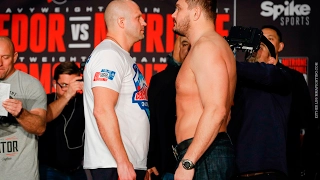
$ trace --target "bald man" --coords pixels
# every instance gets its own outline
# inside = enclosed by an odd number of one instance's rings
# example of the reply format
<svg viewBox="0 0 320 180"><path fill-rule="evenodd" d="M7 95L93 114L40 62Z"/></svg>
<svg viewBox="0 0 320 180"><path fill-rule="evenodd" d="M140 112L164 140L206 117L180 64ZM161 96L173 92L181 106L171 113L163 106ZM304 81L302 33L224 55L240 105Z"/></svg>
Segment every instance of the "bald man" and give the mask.
<svg viewBox="0 0 320 180"><path fill-rule="evenodd" d="M146 25L139 7L134 1L128 0L114 0L109 3L105 11L105 19L108 31L106 38L95 48L87 60L84 72L84 99L85 121L85 134L84 169L90 169L93 179L124 180L144 179L147 167L146 165L149 142L149 110L147 98L147 84L137 65L131 56L129 52L134 43L139 41L144 38L144 28Z"/></svg>
<svg viewBox="0 0 320 180"><path fill-rule="evenodd" d="M42 84L35 78L14 68L14 64L18 58L18 54L15 50L13 43L8 37L0 36L0 83L10 84L10 98L2 102L3 108L8 112L8 116L0 116L0 160L1 158L0 169L1 179L17 179L32 180L39 179L38 164L37 154L38 150L38 145L37 136L41 135L44 133L46 126L45 120L47 105L47 98ZM0 84L0 89L3 87Z"/></svg>

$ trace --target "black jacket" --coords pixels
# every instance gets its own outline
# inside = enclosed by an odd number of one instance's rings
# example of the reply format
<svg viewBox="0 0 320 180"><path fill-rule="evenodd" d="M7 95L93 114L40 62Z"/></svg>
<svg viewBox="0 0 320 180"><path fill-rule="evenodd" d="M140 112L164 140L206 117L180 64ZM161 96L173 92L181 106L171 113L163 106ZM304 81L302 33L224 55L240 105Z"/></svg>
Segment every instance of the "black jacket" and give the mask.
<svg viewBox="0 0 320 180"><path fill-rule="evenodd" d="M286 145L287 131L291 100L292 79L287 70L278 66L260 63L237 62L237 76L238 80L234 100L234 105L231 111L231 119L228 128L228 132L235 146L237 169L238 173L242 173L268 171L279 171L287 174Z"/></svg>
<svg viewBox="0 0 320 180"><path fill-rule="evenodd" d="M174 62L172 56L168 56L168 64L166 69L152 76L149 87L148 92L148 98L150 113L150 140L148 157L147 168L156 167L161 176L163 173L167 172L174 173L176 166L176 161L172 151L172 146L176 145L175 129L176 115L176 106L175 99L176 95L175 84L176 77L180 68L181 67Z"/></svg>
<svg viewBox="0 0 320 180"><path fill-rule="evenodd" d="M301 171L306 168L305 164L308 157L306 153L312 153L311 149L305 149L303 153L301 138L300 133L301 129L304 129L308 137L314 126L314 122L311 97L308 86L304 77L303 74L295 70L285 66L281 64L278 65L283 68L284 68L289 72L293 79L292 84L292 100L289 117L288 124L287 152L287 159L289 179L295 180L296 179L300 179L301 175Z"/></svg>

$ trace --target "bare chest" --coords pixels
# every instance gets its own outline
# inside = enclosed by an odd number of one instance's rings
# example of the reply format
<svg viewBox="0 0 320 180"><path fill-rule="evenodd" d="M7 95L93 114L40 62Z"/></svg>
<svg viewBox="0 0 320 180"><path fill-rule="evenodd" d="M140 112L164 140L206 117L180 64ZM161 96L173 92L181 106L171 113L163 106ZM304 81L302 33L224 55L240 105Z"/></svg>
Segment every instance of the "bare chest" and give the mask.
<svg viewBox="0 0 320 180"><path fill-rule="evenodd" d="M185 96L187 95L191 95L198 92L197 88L194 74L190 67L188 62L184 62L177 76L176 81L176 88L177 96L181 95Z"/></svg>

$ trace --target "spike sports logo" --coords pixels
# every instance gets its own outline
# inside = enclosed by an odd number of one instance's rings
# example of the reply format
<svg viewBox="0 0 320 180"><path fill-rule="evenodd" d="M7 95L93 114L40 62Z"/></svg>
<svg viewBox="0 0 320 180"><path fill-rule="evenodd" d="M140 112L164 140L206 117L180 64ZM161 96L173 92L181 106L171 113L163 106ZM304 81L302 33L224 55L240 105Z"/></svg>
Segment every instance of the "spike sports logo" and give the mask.
<svg viewBox="0 0 320 180"><path fill-rule="evenodd" d="M68 1L66 0L47 0L48 3L51 3L52 2L58 5L61 5L66 3Z"/></svg>

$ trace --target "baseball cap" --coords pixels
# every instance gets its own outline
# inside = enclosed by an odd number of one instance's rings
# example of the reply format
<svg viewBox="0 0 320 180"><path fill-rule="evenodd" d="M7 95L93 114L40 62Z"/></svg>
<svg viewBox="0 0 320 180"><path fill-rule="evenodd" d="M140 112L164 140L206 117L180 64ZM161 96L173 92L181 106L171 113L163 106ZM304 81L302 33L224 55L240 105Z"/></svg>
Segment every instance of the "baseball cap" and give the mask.
<svg viewBox="0 0 320 180"><path fill-rule="evenodd" d="M275 47L274 46L263 34L260 39L260 42L263 42L267 47L272 57L274 57L276 59Z"/></svg>

